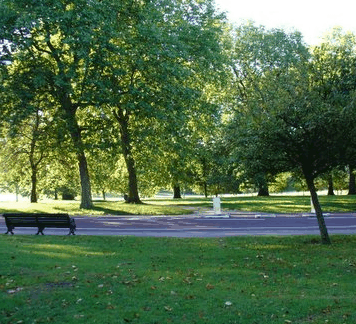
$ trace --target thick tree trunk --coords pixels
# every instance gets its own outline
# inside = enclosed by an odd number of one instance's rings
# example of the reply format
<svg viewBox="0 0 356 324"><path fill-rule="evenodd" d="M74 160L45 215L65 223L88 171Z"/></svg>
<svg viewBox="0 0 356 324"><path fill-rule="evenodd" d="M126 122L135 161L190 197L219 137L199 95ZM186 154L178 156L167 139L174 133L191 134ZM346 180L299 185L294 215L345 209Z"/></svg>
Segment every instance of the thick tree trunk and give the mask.
<svg viewBox="0 0 356 324"><path fill-rule="evenodd" d="M269 196L269 190L267 180L265 175L262 175L258 176L257 180L256 180L258 188L258 196Z"/></svg>
<svg viewBox="0 0 356 324"><path fill-rule="evenodd" d="M78 162L81 185L81 201L80 208L85 209L91 209L95 206L93 206L90 180L88 168L84 147L81 135L81 131L76 118L76 112L78 108L78 105L73 103L71 99L71 93L73 93L73 89L71 83L70 75L65 71L64 66L65 66L54 45L52 44L50 39L48 39L47 44L52 56L56 62L59 71L57 75L62 84L60 86L54 85L59 96L64 119L65 119L76 153Z"/></svg>
<svg viewBox="0 0 356 324"><path fill-rule="evenodd" d="M93 207L90 180L88 168L87 161L85 154L84 147L81 135L81 131L76 119L75 114L75 110L71 105L67 103L68 106L66 110L66 120L69 130L76 152L77 157L80 176L81 186L81 201L80 208L85 209L92 209Z"/></svg>
<svg viewBox="0 0 356 324"><path fill-rule="evenodd" d="M331 240L330 240L325 222L322 212L321 205L320 205L317 193L315 186L313 177L308 173L304 171L304 175L311 195L312 203L313 203L317 219L321 237L321 242L324 244L331 244Z"/></svg>
<svg viewBox="0 0 356 324"><path fill-rule="evenodd" d="M355 174L353 173L354 169L354 168L350 166L349 169L349 190L348 195L356 195L356 185Z"/></svg>
<svg viewBox="0 0 356 324"><path fill-rule="evenodd" d="M135 162L132 152L130 132L128 125L129 121L129 115L125 114L119 109L113 112L115 117L117 120L120 126L121 144L124 157L128 173L128 196L126 202L131 203L138 204L142 203L139 196L138 189L138 185L136 169Z"/></svg>
<svg viewBox="0 0 356 324"><path fill-rule="evenodd" d="M85 209L91 209L94 207L92 201L91 187L89 174L87 162L85 154L83 149L83 151L77 153L78 162L80 174L81 184L81 201L80 208Z"/></svg>
<svg viewBox="0 0 356 324"><path fill-rule="evenodd" d="M333 180L332 175L330 175L328 181L328 195L331 196L335 195L334 192Z"/></svg>
<svg viewBox="0 0 356 324"><path fill-rule="evenodd" d="M268 187L260 187L258 192L258 196L267 196L265 197L269 196L269 192Z"/></svg>
<svg viewBox="0 0 356 324"><path fill-rule="evenodd" d="M175 199L179 199L183 198L181 196L181 192L179 184L175 184L173 187L174 194L173 197Z"/></svg>

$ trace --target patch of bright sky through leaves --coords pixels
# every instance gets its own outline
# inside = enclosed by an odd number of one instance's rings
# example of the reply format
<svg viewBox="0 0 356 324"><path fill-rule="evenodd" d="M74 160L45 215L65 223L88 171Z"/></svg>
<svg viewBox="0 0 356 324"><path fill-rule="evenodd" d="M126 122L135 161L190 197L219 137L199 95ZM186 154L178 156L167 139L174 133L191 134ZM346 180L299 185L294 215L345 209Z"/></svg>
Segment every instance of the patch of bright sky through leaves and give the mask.
<svg viewBox="0 0 356 324"><path fill-rule="evenodd" d="M322 36L336 26L341 27L345 31L350 31L356 34L356 21L355 17L356 7L356 0L340 0L336 1L326 0L300 0L296 1L276 0L215 0L216 7L222 11L226 11L230 22L238 24L248 20L254 21L256 25L263 25L267 28L282 28L287 31L291 31L296 30L302 33L306 43L310 45L315 45L320 43Z"/></svg>

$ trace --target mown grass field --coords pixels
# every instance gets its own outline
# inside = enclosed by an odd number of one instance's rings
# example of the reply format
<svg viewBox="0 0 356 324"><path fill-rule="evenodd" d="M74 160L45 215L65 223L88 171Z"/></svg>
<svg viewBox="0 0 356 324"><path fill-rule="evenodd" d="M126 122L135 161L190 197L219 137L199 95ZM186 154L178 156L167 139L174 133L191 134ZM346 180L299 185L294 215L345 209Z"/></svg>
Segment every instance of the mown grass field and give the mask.
<svg viewBox="0 0 356 324"><path fill-rule="evenodd" d="M188 214L199 208L208 208L212 209L212 198L205 198L191 197L177 200L171 199L145 199L143 205L137 205L127 204L122 201L94 201L94 209L90 210L81 210L79 207L80 201L65 201L45 200L35 204L27 202L0 202L0 214L6 212L45 212L54 213L63 212L72 215L78 215L83 214L92 216L109 214L114 215L175 215ZM249 211L278 213L291 213L310 212L311 208L309 196L285 195L277 195L268 197L246 196L242 195L233 197L221 197L222 209L227 210ZM326 196L320 195L320 201L324 212L356 212L356 196Z"/></svg>
<svg viewBox="0 0 356 324"><path fill-rule="evenodd" d="M244 237L197 239L116 237L19 236L0 236L0 323L202 323L224 324L229 323L318 323L356 323L356 236L333 236L331 246L319 245L319 237L305 236L281 237Z"/></svg>
<svg viewBox="0 0 356 324"><path fill-rule="evenodd" d="M242 196L228 197L222 197L221 200L222 208L226 210L253 211L259 212L282 213L291 213L310 212L311 208L311 203L310 196L288 195L272 195L268 197L247 196L241 195ZM340 195L330 196L320 195L319 198L323 211L328 212L356 212L356 196ZM212 198L197 198L191 197L179 200L169 200L165 199L157 200L152 200L152 203L165 205L170 204L177 206L186 206L208 208L212 208Z"/></svg>
<svg viewBox="0 0 356 324"><path fill-rule="evenodd" d="M71 215L86 215L90 216L107 215L178 215L190 213L192 212L182 207L169 204L155 204L154 202L148 201L146 203L137 205L127 204L122 201L94 201L94 208L90 210L86 210L80 209L80 201L65 201L45 200L34 204L27 202L0 202L0 213L11 212L30 212L34 213L38 212L55 213L67 213Z"/></svg>

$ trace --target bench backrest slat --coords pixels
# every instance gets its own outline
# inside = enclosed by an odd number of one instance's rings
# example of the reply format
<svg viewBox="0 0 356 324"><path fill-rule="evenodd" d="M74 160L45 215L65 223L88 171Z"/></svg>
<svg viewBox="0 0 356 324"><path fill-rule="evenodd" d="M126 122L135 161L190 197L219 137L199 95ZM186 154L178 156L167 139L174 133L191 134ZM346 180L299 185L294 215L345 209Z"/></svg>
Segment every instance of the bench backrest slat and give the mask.
<svg viewBox="0 0 356 324"><path fill-rule="evenodd" d="M3 215L7 224L15 225L19 226L22 224L29 224L27 225L35 224L39 225L40 224L70 224L71 220L68 214L47 214L41 213L37 214L33 213L5 213Z"/></svg>

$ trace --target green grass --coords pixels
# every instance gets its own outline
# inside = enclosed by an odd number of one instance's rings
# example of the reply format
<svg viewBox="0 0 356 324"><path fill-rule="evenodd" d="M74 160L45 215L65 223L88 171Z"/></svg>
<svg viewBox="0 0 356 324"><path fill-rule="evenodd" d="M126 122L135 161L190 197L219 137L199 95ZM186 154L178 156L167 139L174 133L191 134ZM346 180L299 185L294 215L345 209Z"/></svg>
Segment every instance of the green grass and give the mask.
<svg viewBox="0 0 356 324"><path fill-rule="evenodd" d="M46 200L33 204L26 202L20 202L16 203L12 202L0 202L0 213L11 212L35 212L58 213L68 213L71 215L87 215L91 216L100 215L108 215L106 214L115 215L175 215L188 214L192 212L179 206L172 206L168 204L164 205L151 203L149 201L143 204L135 205L137 204L127 204L121 201L94 201L94 208L90 210L86 210L80 209L80 201L64 201Z"/></svg>
<svg viewBox="0 0 356 324"><path fill-rule="evenodd" d="M103 215L107 214L116 215L177 215L193 213L193 209L205 208L212 209L212 199L191 197L182 199L146 199L142 205L137 205L127 204L121 201L94 201L94 209L90 210L83 210L79 208L80 201L61 201L47 200L34 204L27 202L0 202L0 214L6 212L45 212L54 213L63 212L72 215ZM291 213L310 212L310 196L305 196L287 195L283 196L279 195L268 197L247 196L225 197L221 198L222 208L225 210L249 211L275 213ZM324 212L356 212L356 196L326 196L320 195L320 201Z"/></svg>
<svg viewBox="0 0 356 324"><path fill-rule="evenodd" d="M356 236L332 236L333 246L318 245L319 238L314 236L272 237L242 237L199 239L74 236L0 236L0 323L178 323L260 323L356 323Z"/></svg>
<svg viewBox="0 0 356 324"><path fill-rule="evenodd" d="M293 213L310 212L311 206L310 196L286 195L272 195L268 197L247 196L225 197L221 197L221 205L224 210L250 211L276 213ZM356 196L346 196L348 195L332 196L320 195L319 198L323 211L328 212L356 212ZM157 200L151 200L152 203L165 205L166 204L171 204L177 206L185 206L207 208L212 208L212 199L198 198L191 197L180 200L169 200L165 199Z"/></svg>

